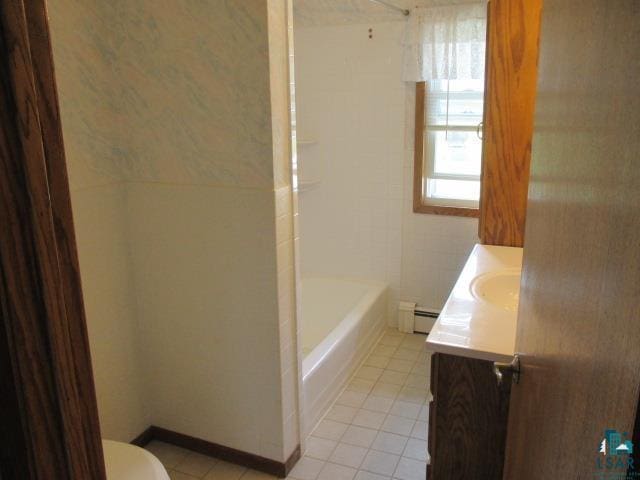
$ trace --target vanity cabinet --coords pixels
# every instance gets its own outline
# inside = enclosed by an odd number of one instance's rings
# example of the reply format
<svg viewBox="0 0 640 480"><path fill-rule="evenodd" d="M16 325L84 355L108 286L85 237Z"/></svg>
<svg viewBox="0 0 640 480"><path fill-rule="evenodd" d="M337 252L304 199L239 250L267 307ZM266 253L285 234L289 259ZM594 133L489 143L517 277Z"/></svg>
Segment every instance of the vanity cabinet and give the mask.
<svg viewBox="0 0 640 480"><path fill-rule="evenodd" d="M507 375L500 386L493 371L493 362L442 353L434 353L431 358L431 391L433 399L430 405L429 416L428 448L431 459L427 469L427 480L502 480L511 380Z"/></svg>

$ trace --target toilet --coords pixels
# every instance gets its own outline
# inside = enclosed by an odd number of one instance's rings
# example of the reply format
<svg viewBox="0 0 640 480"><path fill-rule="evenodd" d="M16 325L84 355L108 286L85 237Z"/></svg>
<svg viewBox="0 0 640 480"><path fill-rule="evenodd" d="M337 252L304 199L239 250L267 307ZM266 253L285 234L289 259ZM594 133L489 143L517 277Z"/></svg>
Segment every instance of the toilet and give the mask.
<svg viewBox="0 0 640 480"><path fill-rule="evenodd" d="M107 480L170 480L168 474L159 460L149 452L139 447L125 443L107 440L102 440L105 463Z"/></svg>

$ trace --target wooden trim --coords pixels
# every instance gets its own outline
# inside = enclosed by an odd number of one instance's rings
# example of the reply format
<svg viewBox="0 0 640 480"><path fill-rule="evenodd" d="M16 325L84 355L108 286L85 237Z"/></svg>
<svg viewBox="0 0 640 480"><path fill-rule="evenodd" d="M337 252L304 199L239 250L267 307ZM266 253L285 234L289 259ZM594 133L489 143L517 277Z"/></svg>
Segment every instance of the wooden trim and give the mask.
<svg viewBox="0 0 640 480"><path fill-rule="evenodd" d="M489 70L489 58L491 45L490 41L491 19L491 9L492 2L497 0L488 0L486 8L487 19L486 23L485 44L485 70L484 74L485 96L483 107L483 138L482 153L481 172L480 176L481 180L481 189L479 203L479 210L482 212L485 207L482 186L482 181L485 177L485 150L484 133L487 123L487 91L490 87ZM484 225L485 216L481 212L479 215L478 228L478 238L481 238Z"/></svg>
<svg viewBox="0 0 640 480"><path fill-rule="evenodd" d="M413 209L415 213L429 213L427 212L420 212L420 208L423 204L423 180L424 158L424 138L425 118L426 82L417 82L415 94L415 118L414 141L414 171L413 194Z"/></svg>
<svg viewBox="0 0 640 480"><path fill-rule="evenodd" d="M414 213L445 215L478 218L479 216L479 209L475 208L456 207L432 205L422 203L416 207L414 203Z"/></svg>
<svg viewBox="0 0 640 480"><path fill-rule="evenodd" d="M12 474L19 471L21 479L59 478L105 480L105 472L79 276L66 173L45 8L40 0L30 1L16 0L0 3L0 226L0 348L2 360L3 412L11 415L13 422L2 422L1 452L12 451L11 456L0 461L0 478L17 478Z"/></svg>
<svg viewBox="0 0 640 480"><path fill-rule="evenodd" d="M301 448L299 444L286 461L284 465L284 471L282 476L285 477L290 473L301 457Z"/></svg>
<svg viewBox="0 0 640 480"><path fill-rule="evenodd" d="M143 447L150 443L154 438L154 428L155 427L151 426L145 430L131 441L130 444L141 447Z"/></svg>
<svg viewBox="0 0 640 480"><path fill-rule="evenodd" d="M287 476L301 457L301 450L299 445L284 463L228 447L159 427L151 426L130 443L143 447L152 441L157 440L225 461L283 478Z"/></svg>
<svg viewBox="0 0 640 480"><path fill-rule="evenodd" d="M425 104L426 96L426 82L416 82L416 88L414 146L414 168L413 191L413 212L416 213L472 217L479 217L479 208L472 208L432 205L425 203L423 196L424 154Z"/></svg>

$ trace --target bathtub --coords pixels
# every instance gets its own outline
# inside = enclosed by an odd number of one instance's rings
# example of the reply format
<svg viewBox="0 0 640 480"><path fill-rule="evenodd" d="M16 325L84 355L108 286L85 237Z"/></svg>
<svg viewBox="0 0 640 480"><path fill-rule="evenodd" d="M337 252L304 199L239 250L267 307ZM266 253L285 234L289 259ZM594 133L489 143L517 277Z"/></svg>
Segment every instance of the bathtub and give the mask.
<svg viewBox="0 0 640 480"><path fill-rule="evenodd" d="M301 281L301 338L303 357L302 366L303 388L303 414L305 434L309 433L326 411L354 371L363 360L365 355L376 342L385 330L388 298L388 285L378 282L356 279L347 279L328 277L303 277Z"/></svg>

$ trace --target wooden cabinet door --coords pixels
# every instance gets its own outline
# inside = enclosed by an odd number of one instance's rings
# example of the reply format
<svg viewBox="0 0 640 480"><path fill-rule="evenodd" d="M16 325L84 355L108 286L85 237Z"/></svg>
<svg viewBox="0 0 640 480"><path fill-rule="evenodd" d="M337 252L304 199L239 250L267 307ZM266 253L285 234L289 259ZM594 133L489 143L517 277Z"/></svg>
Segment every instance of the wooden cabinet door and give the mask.
<svg viewBox="0 0 640 480"><path fill-rule="evenodd" d="M520 353L522 370L520 382L512 387L504 480L624 478L625 468L606 469L607 449L599 453L606 430L617 430L623 439L632 437L640 387L640 98L636 87L640 72L640 3L636 0L546 0L543 8L538 89L533 145L516 350Z"/></svg>
<svg viewBox="0 0 640 480"><path fill-rule="evenodd" d="M539 30L542 0L491 0L488 5L487 48L486 59L482 173L479 224L479 237L482 244L522 247L523 243L530 164L531 144L536 88Z"/></svg>
<svg viewBox="0 0 640 480"><path fill-rule="evenodd" d="M430 480L465 480L469 479L498 480L502 479L509 398L510 385L507 381L498 386L493 370L493 362L440 353L436 353L432 355L431 390L433 397L429 411L429 433L428 448L431 459L426 477Z"/></svg>

